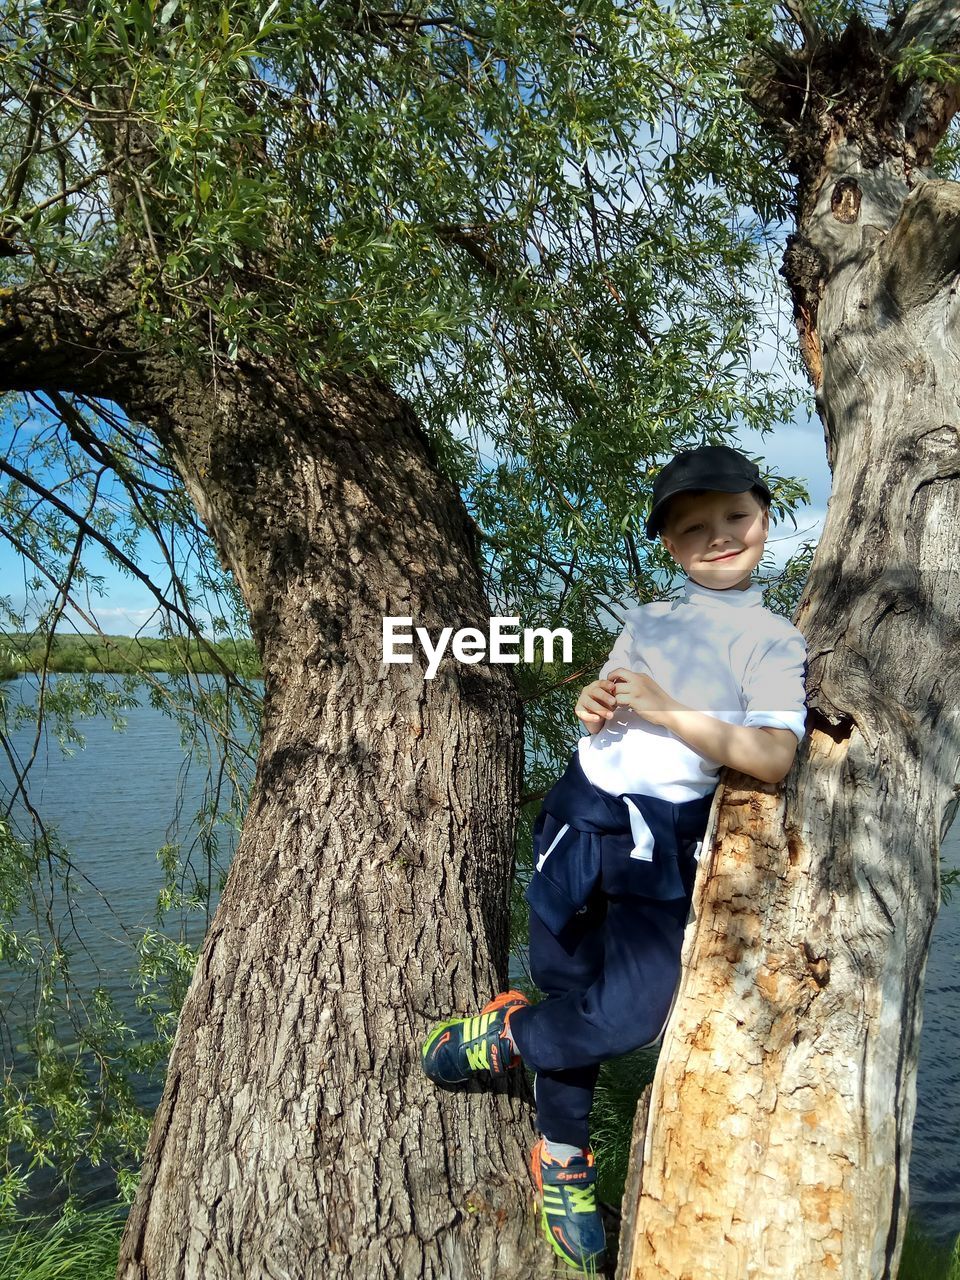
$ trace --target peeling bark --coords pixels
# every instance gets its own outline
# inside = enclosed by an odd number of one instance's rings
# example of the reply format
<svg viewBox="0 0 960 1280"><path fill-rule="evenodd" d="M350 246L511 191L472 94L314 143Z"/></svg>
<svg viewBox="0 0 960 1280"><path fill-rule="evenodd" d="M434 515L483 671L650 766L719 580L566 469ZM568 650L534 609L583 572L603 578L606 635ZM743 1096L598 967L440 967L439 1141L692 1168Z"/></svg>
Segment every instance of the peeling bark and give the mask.
<svg viewBox="0 0 960 1280"><path fill-rule="evenodd" d="M797 225L785 258L801 346L816 394L834 482L825 528L794 621L808 639L808 733L789 777L776 789L726 769L711 812L684 947L681 985L648 1102L635 1119L635 1179L623 1206L631 1237L622 1244L618 1276L632 1280L781 1280L786 1277L892 1280L897 1274L908 1206L908 1172L927 951L939 901L939 842L957 806L960 775L960 304L960 184L935 180L919 169L956 106L952 90L890 85L874 75L880 43L854 22L843 41L810 64L805 108L761 85L754 99L788 147L797 181ZM958 5L914 5L897 39L958 38Z"/></svg>

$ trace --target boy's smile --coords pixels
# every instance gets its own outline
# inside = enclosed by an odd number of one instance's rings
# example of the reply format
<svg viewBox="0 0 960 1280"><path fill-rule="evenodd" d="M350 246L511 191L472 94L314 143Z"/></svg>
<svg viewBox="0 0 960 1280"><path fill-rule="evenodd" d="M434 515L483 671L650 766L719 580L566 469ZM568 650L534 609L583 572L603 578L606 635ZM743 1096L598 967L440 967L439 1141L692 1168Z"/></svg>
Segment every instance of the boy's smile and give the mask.
<svg viewBox="0 0 960 1280"><path fill-rule="evenodd" d="M713 490L700 493L681 493L672 499L661 537L666 549L694 581L705 587L716 589L746 590L750 585L752 571L761 559L769 525L769 514L751 490L736 494Z"/></svg>

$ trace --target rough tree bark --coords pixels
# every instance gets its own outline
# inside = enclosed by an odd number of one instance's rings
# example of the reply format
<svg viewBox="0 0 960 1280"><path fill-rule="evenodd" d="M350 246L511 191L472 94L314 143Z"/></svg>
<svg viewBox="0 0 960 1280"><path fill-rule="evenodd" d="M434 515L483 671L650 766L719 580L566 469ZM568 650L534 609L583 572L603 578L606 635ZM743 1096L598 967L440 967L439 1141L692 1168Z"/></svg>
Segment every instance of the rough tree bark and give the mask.
<svg viewBox="0 0 960 1280"><path fill-rule="evenodd" d="M808 640L808 734L789 777L777 788L726 770L715 802L685 942L681 989L648 1101L638 1111L618 1276L634 1278L893 1280L905 1228L924 970L939 898L938 845L957 808L960 753L960 372L960 184L931 179L924 166L956 109L960 86L896 85L889 62L912 38L945 52L958 49L960 6L921 0L898 32L877 33L855 22L836 43L809 35L802 51L781 49L778 70L762 81L753 65L753 100L782 143L798 181L796 226L784 261L802 347L823 425L834 484L827 519L795 621Z"/></svg>
<svg viewBox="0 0 960 1280"><path fill-rule="evenodd" d="M169 451L248 604L265 677L262 738L253 793L239 847L186 999L139 1189L121 1246L121 1280L310 1280L314 1277L528 1277L543 1257L531 1217L525 1159L533 1134L528 1092L521 1078L508 1091L440 1093L419 1070L419 1045L431 1022L487 999L506 980L508 905L520 764L519 706L507 667L444 662L431 682L420 666L381 664L381 618L410 614L420 626L485 626L488 616L469 519L455 490L442 478L411 410L382 385L353 378L315 389L266 369L220 370L216 382L162 354L140 349L122 271L89 287L44 285L0 297L0 383L8 389L81 391L116 401L134 419L149 424Z"/></svg>

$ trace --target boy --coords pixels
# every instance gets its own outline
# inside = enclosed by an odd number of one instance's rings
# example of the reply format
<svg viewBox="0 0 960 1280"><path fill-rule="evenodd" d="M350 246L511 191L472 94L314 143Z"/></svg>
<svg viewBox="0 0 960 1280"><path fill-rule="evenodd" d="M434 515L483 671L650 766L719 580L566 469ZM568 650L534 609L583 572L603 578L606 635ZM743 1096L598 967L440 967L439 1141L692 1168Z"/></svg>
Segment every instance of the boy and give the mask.
<svg viewBox="0 0 960 1280"><path fill-rule="evenodd" d="M660 1041L679 985L681 946L700 849L722 765L775 784L786 777L804 734L804 638L789 621L766 610L751 573L763 555L771 496L756 466L737 450L719 444L681 452L657 475L646 531L649 538L658 536L688 577L679 599L628 610L625 627L597 679L583 689L574 710L587 729L563 776L545 798L533 832L535 869L525 894L531 907L529 958L532 977L547 998L533 1006L517 990L499 994L476 1017L450 1020L432 1030L422 1049L424 1071L439 1084L456 1084L483 1069L498 1077L523 1061L533 1069L539 1138L530 1157L546 1239L569 1265L593 1272L604 1262L604 1234L595 1196L596 1169L589 1145L589 1114L600 1061Z"/></svg>

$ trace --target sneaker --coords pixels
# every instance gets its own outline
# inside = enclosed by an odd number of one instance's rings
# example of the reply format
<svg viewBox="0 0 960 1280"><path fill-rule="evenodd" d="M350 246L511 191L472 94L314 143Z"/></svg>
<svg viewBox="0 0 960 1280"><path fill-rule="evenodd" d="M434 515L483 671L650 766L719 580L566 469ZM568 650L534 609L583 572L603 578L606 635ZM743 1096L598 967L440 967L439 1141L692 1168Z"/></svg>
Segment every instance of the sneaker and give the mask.
<svg viewBox="0 0 960 1280"><path fill-rule="evenodd" d="M597 1203L595 1186L597 1174L593 1154L589 1148L563 1162L548 1154L542 1136L531 1151L531 1168L538 1196L542 1203L541 1226L544 1235L556 1254L566 1263L589 1275L597 1275L605 1261L605 1234Z"/></svg>
<svg viewBox="0 0 960 1280"><path fill-rule="evenodd" d="M498 995L485 1006L477 1016L445 1021L432 1029L422 1047L422 1067L430 1079L439 1084L462 1083L478 1072L488 1070L493 1077L502 1077L510 1069L520 1064L522 1058L514 1050L506 1033L511 1014L515 1009L529 1004L527 998L515 989Z"/></svg>

